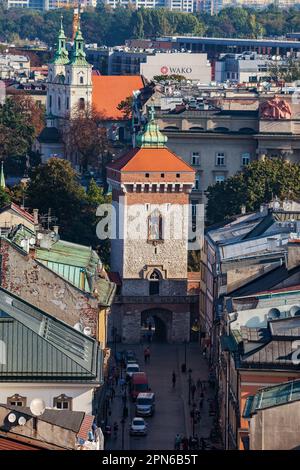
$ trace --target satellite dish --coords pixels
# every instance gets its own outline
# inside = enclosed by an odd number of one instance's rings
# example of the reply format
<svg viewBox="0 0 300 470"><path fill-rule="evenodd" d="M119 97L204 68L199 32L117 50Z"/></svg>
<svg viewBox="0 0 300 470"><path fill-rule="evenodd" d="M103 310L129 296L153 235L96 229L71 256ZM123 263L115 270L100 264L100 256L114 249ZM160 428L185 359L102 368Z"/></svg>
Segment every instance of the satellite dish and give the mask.
<svg viewBox="0 0 300 470"><path fill-rule="evenodd" d="M271 308L268 313L268 319L271 320L279 319L280 317L280 310L276 308Z"/></svg>
<svg viewBox="0 0 300 470"><path fill-rule="evenodd" d="M37 239L39 240L43 239L43 234L42 233L38 233L37 235Z"/></svg>
<svg viewBox="0 0 300 470"><path fill-rule="evenodd" d="M27 240L26 239L22 239L20 243L22 247L25 247L27 243Z"/></svg>
<svg viewBox="0 0 300 470"><path fill-rule="evenodd" d="M14 413L10 413L8 416L8 420L10 423L14 423L16 420L17 419L15 414Z"/></svg>
<svg viewBox="0 0 300 470"><path fill-rule="evenodd" d="M41 416L44 412L46 407L45 403L42 399L36 398L32 400L30 404L30 409L31 413L35 416Z"/></svg>
<svg viewBox="0 0 300 470"><path fill-rule="evenodd" d="M300 306L296 305L295 305L291 307L289 311L291 316L300 316Z"/></svg>
<svg viewBox="0 0 300 470"><path fill-rule="evenodd" d="M24 426L26 424L26 420L24 416L21 416L18 421L18 423L20 426Z"/></svg>
<svg viewBox="0 0 300 470"><path fill-rule="evenodd" d="M92 332L91 328L89 327L85 327L83 331L86 336L91 336Z"/></svg>
<svg viewBox="0 0 300 470"><path fill-rule="evenodd" d="M29 239L30 246L31 245L35 245L36 239L33 237Z"/></svg>
<svg viewBox="0 0 300 470"><path fill-rule="evenodd" d="M79 322L74 325L74 329L76 329L78 331L83 332L83 328L81 323Z"/></svg>

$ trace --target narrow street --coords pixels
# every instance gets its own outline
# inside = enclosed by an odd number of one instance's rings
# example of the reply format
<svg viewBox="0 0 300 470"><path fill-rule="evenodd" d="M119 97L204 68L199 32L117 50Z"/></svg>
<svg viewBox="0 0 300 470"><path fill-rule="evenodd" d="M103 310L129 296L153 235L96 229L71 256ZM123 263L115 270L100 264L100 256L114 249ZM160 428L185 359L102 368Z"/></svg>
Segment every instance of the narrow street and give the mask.
<svg viewBox="0 0 300 470"><path fill-rule="evenodd" d="M129 436L129 429L130 423L135 414L135 405L128 399L129 415L124 426L124 449L139 450L170 450L174 448L174 440L177 433L189 437L192 433L192 420L190 416L189 397L189 373L181 373L181 365L185 359L184 345L174 345L159 343L152 343L150 364L144 364L144 345L126 345L126 350L133 350L137 356L141 371L146 372L150 386L156 397L156 410L153 417L145 418L148 425L148 435L143 437ZM205 360L202 356L198 344L192 343L187 346L187 369L192 368L191 378L196 383L198 379L205 383L208 379L208 368ZM120 388L119 385L116 389L116 396L112 403L111 409L110 424L118 421L119 429L117 439L111 437L107 442L106 449L122 449L122 427L121 422L123 406ZM211 430L213 418L208 414L208 400L212 400L213 391L206 386L201 414L200 424L195 424L194 431L199 437L208 438ZM199 406L200 396L200 391L196 390L194 402ZM172 374L174 370L177 379L175 388L172 387ZM124 350L125 346L119 345L118 350Z"/></svg>

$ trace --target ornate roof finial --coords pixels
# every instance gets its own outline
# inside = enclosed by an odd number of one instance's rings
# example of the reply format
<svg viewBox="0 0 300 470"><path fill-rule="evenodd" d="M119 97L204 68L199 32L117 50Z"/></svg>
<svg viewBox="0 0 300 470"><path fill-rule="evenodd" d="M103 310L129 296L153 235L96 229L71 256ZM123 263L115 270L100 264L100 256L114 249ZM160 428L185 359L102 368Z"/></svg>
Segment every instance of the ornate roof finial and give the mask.
<svg viewBox="0 0 300 470"><path fill-rule="evenodd" d="M66 65L69 61L68 53L66 47L66 37L63 26L63 15L61 15L61 19L60 28L58 35L58 45L54 58L53 63L56 64L62 65Z"/></svg>
<svg viewBox="0 0 300 470"><path fill-rule="evenodd" d="M2 159L1 163L1 167L0 180L0 187L3 189L7 188L6 187L4 172L4 168L3 167L4 163Z"/></svg>
<svg viewBox="0 0 300 470"><path fill-rule="evenodd" d="M155 106L151 105L149 113L149 121L152 122L155 120L155 114L154 107Z"/></svg>
<svg viewBox="0 0 300 470"><path fill-rule="evenodd" d="M148 113L148 121L145 127L144 132L138 135L136 139L136 146L144 148L160 148L164 147L167 141L167 137L161 133L158 125L155 121L155 115L154 106L152 105Z"/></svg>

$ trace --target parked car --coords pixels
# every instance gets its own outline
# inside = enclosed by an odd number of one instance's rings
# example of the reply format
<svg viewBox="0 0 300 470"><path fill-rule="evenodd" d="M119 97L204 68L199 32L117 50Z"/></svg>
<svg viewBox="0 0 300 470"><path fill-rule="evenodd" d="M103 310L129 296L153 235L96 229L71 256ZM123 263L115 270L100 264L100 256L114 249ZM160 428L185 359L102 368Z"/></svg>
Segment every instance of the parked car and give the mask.
<svg viewBox="0 0 300 470"><path fill-rule="evenodd" d="M139 416L151 416L154 414L155 408L155 394L151 392L147 392L145 393L139 393L137 397L136 404L136 414Z"/></svg>
<svg viewBox="0 0 300 470"><path fill-rule="evenodd" d="M133 401L135 401L139 393L144 392L149 392L150 390L148 382L147 375L143 372L137 372L132 375L130 383L130 394Z"/></svg>
<svg viewBox="0 0 300 470"><path fill-rule="evenodd" d="M130 434L133 435L146 435L147 433L147 425L144 420L144 419L139 417L135 417L132 421L130 428Z"/></svg>
<svg viewBox="0 0 300 470"><path fill-rule="evenodd" d="M134 351L129 350L125 352L125 359L126 363L131 360L134 360L136 364L137 363L136 354L135 355Z"/></svg>
<svg viewBox="0 0 300 470"><path fill-rule="evenodd" d="M133 374L139 372L140 370L139 365L135 363L129 363L127 366L126 371L126 375L130 377L131 378Z"/></svg>

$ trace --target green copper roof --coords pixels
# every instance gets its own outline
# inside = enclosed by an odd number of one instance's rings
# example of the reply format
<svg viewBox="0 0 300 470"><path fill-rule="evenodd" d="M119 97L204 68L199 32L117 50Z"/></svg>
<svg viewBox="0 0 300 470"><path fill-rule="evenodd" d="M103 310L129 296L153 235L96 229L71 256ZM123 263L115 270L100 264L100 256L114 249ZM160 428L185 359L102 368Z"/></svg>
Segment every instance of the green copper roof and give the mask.
<svg viewBox="0 0 300 470"><path fill-rule="evenodd" d="M1 163L1 169L0 180L0 184L1 188L5 189L6 186L4 173L3 164L3 160Z"/></svg>
<svg viewBox="0 0 300 470"><path fill-rule="evenodd" d="M243 417L248 418L254 413L258 410L269 408L280 405L283 405L291 402L300 400L300 380L289 381L289 382L265 388L258 391L255 395L248 397L245 406L243 413Z"/></svg>
<svg viewBox="0 0 300 470"><path fill-rule="evenodd" d="M138 135L136 139L136 146L144 148L159 148L164 147L167 141L167 137L160 132L158 124L155 121L154 113L154 109L155 108L151 107L148 123L146 124L144 132Z"/></svg>
<svg viewBox="0 0 300 470"><path fill-rule="evenodd" d="M81 333L72 327L5 290L0 287L0 340L5 346L5 360L0 366L0 381L19 381L56 380L59 376L59 380L92 381L100 381L99 358L100 353L97 342L93 339Z"/></svg>
<svg viewBox="0 0 300 470"><path fill-rule="evenodd" d="M75 36L71 59L70 64L75 65L85 66L89 66L90 64L88 63L86 59L86 55L84 51L84 41L81 30L80 25L80 17L79 20L77 31Z"/></svg>
<svg viewBox="0 0 300 470"><path fill-rule="evenodd" d="M64 65L68 63L69 63L69 58L68 53L66 49L66 38L63 27L62 20L62 16L61 18L61 25L60 30L58 36L58 47L55 53L54 59L53 59L52 63L59 65Z"/></svg>

